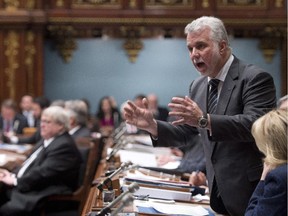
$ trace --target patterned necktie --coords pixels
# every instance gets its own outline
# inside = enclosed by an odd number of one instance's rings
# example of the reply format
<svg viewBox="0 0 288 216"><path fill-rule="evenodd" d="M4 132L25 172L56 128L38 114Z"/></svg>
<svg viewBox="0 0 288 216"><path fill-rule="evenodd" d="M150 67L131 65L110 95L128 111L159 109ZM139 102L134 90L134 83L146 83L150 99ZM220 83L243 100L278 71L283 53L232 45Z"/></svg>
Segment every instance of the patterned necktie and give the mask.
<svg viewBox="0 0 288 216"><path fill-rule="evenodd" d="M209 82L210 89L209 93L208 102L208 113L215 113L217 104L218 96L218 85L220 81L221 80L215 79L211 79Z"/></svg>

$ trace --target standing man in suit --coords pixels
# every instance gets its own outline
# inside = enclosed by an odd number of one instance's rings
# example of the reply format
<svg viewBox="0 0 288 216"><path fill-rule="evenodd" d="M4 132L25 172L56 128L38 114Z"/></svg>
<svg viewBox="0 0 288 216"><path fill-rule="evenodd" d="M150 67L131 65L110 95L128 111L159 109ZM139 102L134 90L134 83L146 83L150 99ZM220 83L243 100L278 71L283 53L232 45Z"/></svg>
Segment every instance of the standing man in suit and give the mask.
<svg viewBox="0 0 288 216"><path fill-rule="evenodd" d="M23 128L28 127L28 123L26 118L21 114L17 112L17 107L16 102L12 99L7 99L2 102L1 107L0 126L0 128L4 134L5 135L18 134L22 134L23 132Z"/></svg>
<svg viewBox="0 0 288 216"><path fill-rule="evenodd" d="M148 109L148 102L144 98L143 103L146 108L141 108L129 101L125 109L125 116L127 122L147 131L151 134L154 146L179 146L186 144L195 129L200 131L206 159L207 178L210 192L210 204L213 210L221 214L237 216L244 215L249 199L259 180L263 169L262 155L257 148L251 132L252 123L258 118L276 106L275 86L271 75L260 68L250 64L245 63L232 54L226 30L221 20L217 18L204 16L197 19L187 25L185 29L187 45L192 63L202 75L191 83L189 97L182 98L174 97L169 105L171 110L170 115L178 118L171 124L155 120L152 113Z"/></svg>
<svg viewBox="0 0 288 216"><path fill-rule="evenodd" d="M10 215L8 216L40 215L35 212L37 212L38 205L42 198L55 194L68 194L73 192L78 186L78 178L79 168L81 161L81 156L72 138L67 132L69 125L69 118L66 112L63 108L55 106L45 109L41 117L41 133L42 139L34 148L32 153L17 171L11 172L4 170L0 170L0 186L1 190L0 195L0 215L3 216Z"/></svg>

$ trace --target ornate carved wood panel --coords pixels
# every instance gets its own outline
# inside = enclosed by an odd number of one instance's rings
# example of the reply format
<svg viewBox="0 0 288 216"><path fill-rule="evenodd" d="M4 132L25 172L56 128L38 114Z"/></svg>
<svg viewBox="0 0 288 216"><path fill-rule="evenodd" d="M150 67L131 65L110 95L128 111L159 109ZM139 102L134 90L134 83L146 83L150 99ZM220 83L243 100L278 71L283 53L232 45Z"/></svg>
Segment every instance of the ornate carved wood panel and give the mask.
<svg viewBox="0 0 288 216"><path fill-rule="evenodd" d="M143 45L141 41L142 38L167 37L184 37L183 30L186 24L193 19L203 15L211 15L219 17L224 21L229 33L235 37L245 37L260 38L259 46L268 62L272 59L276 48L282 47L282 79L283 83L282 94L287 94L287 1L281 0L48 0L44 1L36 0L0 0L0 49L4 51L0 55L2 66L0 70L1 77L0 82L0 100L7 97L18 99L23 94L29 93L36 96L43 94L43 38L48 37L54 40L54 44L64 61L73 61L73 52L77 47L76 38L101 37L114 37L127 39L122 45L132 63L137 60L137 53L141 51Z"/></svg>

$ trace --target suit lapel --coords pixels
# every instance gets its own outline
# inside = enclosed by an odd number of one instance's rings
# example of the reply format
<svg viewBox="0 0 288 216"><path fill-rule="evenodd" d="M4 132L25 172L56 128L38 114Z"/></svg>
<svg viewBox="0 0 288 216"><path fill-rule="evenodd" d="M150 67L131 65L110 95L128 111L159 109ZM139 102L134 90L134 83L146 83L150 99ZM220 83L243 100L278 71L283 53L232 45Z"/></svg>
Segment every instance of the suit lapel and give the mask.
<svg viewBox="0 0 288 216"><path fill-rule="evenodd" d="M191 97L193 101L195 101L203 112L207 112L207 91L208 87L207 77L202 77L202 78L198 80L193 82L190 88L190 97ZM199 94L200 93L202 94Z"/></svg>
<svg viewBox="0 0 288 216"><path fill-rule="evenodd" d="M224 81L217 105L216 114L224 115L226 111L228 105L230 101L233 90L234 89L236 84L234 80L238 78L239 65L238 61L239 60L234 57L235 58L230 67L227 75Z"/></svg>

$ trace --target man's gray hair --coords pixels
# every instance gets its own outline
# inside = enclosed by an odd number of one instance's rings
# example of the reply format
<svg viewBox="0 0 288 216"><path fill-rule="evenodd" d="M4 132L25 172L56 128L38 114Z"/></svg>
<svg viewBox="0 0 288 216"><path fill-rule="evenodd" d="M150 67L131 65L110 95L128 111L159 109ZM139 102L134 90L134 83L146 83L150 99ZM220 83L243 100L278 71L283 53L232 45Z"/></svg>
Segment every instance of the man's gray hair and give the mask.
<svg viewBox="0 0 288 216"><path fill-rule="evenodd" d="M50 117L52 121L60 125L63 125L66 131L70 130L69 129L69 117L67 112L64 108L57 106L50 106L43 111L42 115Z"/></svg>
<svg viewBox="0 0 288 216"><path fill-rule="evenodd" d="M223 40L227 42L228 46L230 46L229 43L229 38L225 27L222 21L219 19L215 17L209 16L203 16L194 20L185 27L185 34L196 32L205 28L209 27L211 30L211 39L216 42L220 42Z"/></svg>
<svg viewBox="0 0 288 216"><path fill-rule="evenodd" d="M85 103L81 100L70 100L65 102L65 107L68 111L68 114L75 119L78 125L80 125L85 126L87 123L88 113L88 109Z"/></svg>

